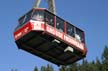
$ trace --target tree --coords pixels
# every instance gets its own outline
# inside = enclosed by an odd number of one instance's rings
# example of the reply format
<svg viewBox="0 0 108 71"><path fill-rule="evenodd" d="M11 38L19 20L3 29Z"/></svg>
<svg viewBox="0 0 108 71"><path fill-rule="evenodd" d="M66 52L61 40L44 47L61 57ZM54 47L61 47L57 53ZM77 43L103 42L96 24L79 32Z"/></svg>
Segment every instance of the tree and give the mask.
<svg viewBox="0 0 108 71"><path fill-rule="evenodd" d="M68 68L69 71L78 71L78 64L76 63L72 63L74 64L71 64Z"/></svg>
<svg viewBox="0 0 108 71"><path fill-rule="evenodd" d="M105 63L103 62L108 62L108 47L106 45L102 54L102 62Z"/></svg>
<svg viewBox="0 0 108 71"><path fill-rule="evenodd" d="M89 63L89 71L98 71L98 68L95 62L96 61L93 61Z"/></svg>
<svg viewBox="0 0 108 71"><path fill-rule="evenodd" d="M96 63L95 63L97 71L102 71L102 65L99 59L97 57L96 59Z"/></svg>
<svg viewBox="0 0 108 71"><path fill-rule="evenodd" d="M36 68L35 66L34 71L38 71L37 66Z"/></svg>
<svg viewBox="0 0 108 71"><path fill-rule="evenodd" d="M42 66L41 69L41 71L47 71L45 66Z"/></svg>
<svg viewBox="0 0 108 71"><path fill-rule="evenodd" d="M41 71L54 71L53 67L51 66L53 65L48 64L47 67L43 66L41 67Z"/></svg>
<svg viewBox="0 0 108 71"><path fill-rule="evenodd" d="M51 66L53 65L48 64L46 70L47 71L54 71L53 67Z"/></svg>
<svg viewBox="0 0 108 71"><path fill-rule="evenodd" d="M59 71L67 71L67 66L64 66L64 65L60 67Z"/></svg>
<svg viewBox="0 0 108 71"><path fill-rule="evenodd" d="M108 71L108 47L106 45L102 54L102 71Z"/></svg>
<svg viewBox="0 0 108 71"><path fill-rule="evenodd" d="M90 70L88 65L89 65L88 61L84 59L83 59L82 63L79 67L80 71L89 71Z"/></svg>

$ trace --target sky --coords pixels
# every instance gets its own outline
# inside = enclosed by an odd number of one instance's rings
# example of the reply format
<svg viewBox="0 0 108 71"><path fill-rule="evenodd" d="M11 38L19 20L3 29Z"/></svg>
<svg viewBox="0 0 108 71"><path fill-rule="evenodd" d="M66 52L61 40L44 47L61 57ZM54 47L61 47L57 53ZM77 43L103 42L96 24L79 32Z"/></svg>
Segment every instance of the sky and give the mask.
<svg viewBox="0 0 108 71"><path fill-rule="evenodd" d="M89 61L95 60L97 56L98 57L101 58L101 55L103 50L106 44L108 47L108 0L56 0L56 3L57 15L66 20L70 22L74 25L84 30L85 31L86 39L86 44L88 51L86 59ZM14 29L18 23L18 18L20 17L32 8L34 3L34 0L0 0L0 20L1 24L0 29L0 66L0 71L11 71L11 69L18 69L18 71L33 71L33 69L36 65L39 69L42 66L46 66L47 64L51 64L53 65L55 70L57 71L58 69L59 68L55 65L45 60L33 55L22 50L19 50L16 45L13 36ZM42 0L40 7L47 7L47 2L46 4L45 0Z"/></svg>

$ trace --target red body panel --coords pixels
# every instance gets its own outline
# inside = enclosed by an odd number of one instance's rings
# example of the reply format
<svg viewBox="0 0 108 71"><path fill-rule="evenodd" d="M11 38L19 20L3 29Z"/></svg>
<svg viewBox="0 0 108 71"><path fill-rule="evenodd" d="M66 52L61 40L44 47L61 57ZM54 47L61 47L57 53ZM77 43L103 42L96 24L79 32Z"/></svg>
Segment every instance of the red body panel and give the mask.
<svg viewBox="0 0 108 71"><path fill-rule="evenodd" d="M14 36L15 40L18 40L19 39L32 30L32 25L29 23L26 24L14 32Z"/></svg>
<svg viewBox="0 0 108 71"><path fill-rule="evenodd" d="M49 34L57 38L62 41L63 41L71 46L77 47L75 48L78 49L82 51L83 51L84 54L86 54L87 50L85 47L84 43L82 43L78 41L74 38L71 37L63 32L61 32L55 28L50 26L50 25L44 23L44 22L35 21L29 20L31 21L27 23L22 27L18 29L18 30L14 32L14 36L15 40L18 40L19 39L31 31L44 31L44 32Z"/></svg>

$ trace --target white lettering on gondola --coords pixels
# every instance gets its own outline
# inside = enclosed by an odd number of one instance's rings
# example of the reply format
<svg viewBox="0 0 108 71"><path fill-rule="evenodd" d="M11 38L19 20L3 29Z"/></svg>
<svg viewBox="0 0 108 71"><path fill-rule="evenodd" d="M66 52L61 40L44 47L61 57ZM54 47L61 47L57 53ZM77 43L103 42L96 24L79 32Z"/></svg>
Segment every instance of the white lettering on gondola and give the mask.
<svg viewBox="0 0 108 71"><path fill-rule="evenodd" d="M60 32L56 30L56 36L57 36L62 39L63 39L63 33Z"/></svg>
<svg viewBox="0 0 108 71"><path fill-rule="evenodd" d="M84 50L84 48L83 44L79 42L73 38L67 35L62 33L63 32L60 32L52 27L48 25L46 25L46 31L62 39L63 40L64 40L69 43L83 50Z"/></svg>
<svg viewBox="0 0 108 71"><path fill-rule="evenodd" d="M54 35L55 35L55 30L52 28L48 26L46 26L46 31Z"/></svg>
<svg viewBox="0 0 108 71"><path fill-rule="evenodd" d="M78 47L79 48L83 50L84 49L83 44L82 44L74 39L75 38L70 37L66 35L64 35L64 40L68 42L69 43L73 44L73 45Z"/></svg>
<svg viewBox="0 0 108 71"><path fill-rule="evenodd" d="M22 34L22 32L19 32L19 33L15 35L15 39L19 38Z"/></svg>
<svg viewBox="0 0 108 71"><path fill-rule="evenodd" d="M15 32L15 39L17 39L21 37L30 31L30 29L29 25L26 25L26 27L22 27L16 34Z"/></svg>
<svg viewBox="0 0 108 71"><path fill-rule="evenodd" d="M29 21L32 23L34 31L35 30L44 30L44 27L42 27L42 24L44 24L44 22L37 21L31 20Z"/></svg>
<svg viewBox="0 0 108 71"><path fill-rule="evenodd" d="M41 24L39 23L35 23L34 26L34 30L41 30Z"/></svg>
<svg viewBox="0 0 108 71"><path fill-rule="evenodd" d="M46 28L47 32L51 33L51 34L55 35L60 38L63 39L63 33L62 33L58 31L52 27L47 25Z"/></svg>
<svg viewBox="0 0 108 71"><path fill-rule="evenodd" d="M28 32L29 31L29 27L26 27L24 30L24 34Z"/></svg>

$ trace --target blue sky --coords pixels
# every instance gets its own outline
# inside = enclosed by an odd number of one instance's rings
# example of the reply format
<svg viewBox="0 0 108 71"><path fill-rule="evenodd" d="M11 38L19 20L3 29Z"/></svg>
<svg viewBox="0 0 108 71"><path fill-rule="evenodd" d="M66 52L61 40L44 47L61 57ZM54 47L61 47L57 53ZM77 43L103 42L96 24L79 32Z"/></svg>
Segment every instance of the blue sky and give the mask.
<svg viewBox="0 0 108 71"><path fill-rule="evenodd" d="M85 31L86 37L86 44L88 49L88 53L86 59L89 61L95 60L96 57L99 57L99 59L101 55L104 47L106 44L108 47L108 0L56 0L57 15L68 21L77 26ZM52 64L51 63L44 60L40 58L26 52L18 49L14 41L13 34L14 29L18 23L17 20L20 17L25 13L30 10L33 6L34 2L34 0L1 0L0 3L0 20L1 24L0 29L0 40L1 38L0 45L0 71L9 71L13 68L17 68L20 71L33 71L34 66L38 66L39 69L40 67L48 64L48 63ZM41 7L46 7L47 5L44 0L43 0L41 4ZM55 69L56 71L58 67L55 65L53 65Z"/></svg>

